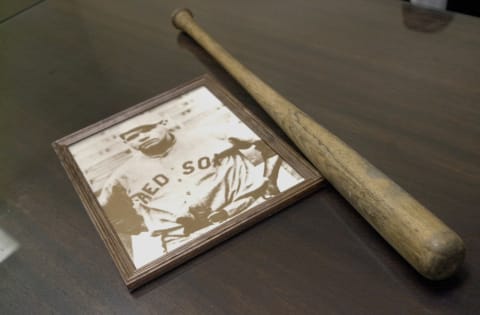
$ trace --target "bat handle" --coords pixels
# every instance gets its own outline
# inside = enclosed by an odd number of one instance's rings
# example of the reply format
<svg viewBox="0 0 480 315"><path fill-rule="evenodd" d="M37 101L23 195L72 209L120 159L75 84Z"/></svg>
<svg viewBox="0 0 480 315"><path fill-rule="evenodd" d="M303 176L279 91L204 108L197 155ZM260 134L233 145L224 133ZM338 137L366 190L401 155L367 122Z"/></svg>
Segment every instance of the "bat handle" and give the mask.
<svg viewBox="0 0 480 315"><path fill-rule="evenodd" d="M464 260L465 248L462 239L439 219L405 191L346 144L283 97L247 69L206 33L193 19L192 13L187 9L181 9L173 12L172 21L175 27L187 33L194 39L241 84L284 131L312 163L322 174L377 231L386 240L422 275L433 280L440 280L448 277L456 271Z"/></svg>

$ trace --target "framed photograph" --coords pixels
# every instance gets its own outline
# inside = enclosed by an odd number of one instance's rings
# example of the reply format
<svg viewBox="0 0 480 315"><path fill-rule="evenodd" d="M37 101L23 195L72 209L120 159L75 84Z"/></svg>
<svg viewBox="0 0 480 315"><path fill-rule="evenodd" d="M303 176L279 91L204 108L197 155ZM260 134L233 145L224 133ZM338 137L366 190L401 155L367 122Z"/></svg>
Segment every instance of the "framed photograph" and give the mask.
<svg viewBox="0 0 480 315"><path fill-rule="evenodd" d="M114 260L127 287L133 289L215 245L243 229L265 218L317 188L324 179L309 163L274 134L209 76L202 77L137 105L56 141L53 146L97 230Z"/></svg>

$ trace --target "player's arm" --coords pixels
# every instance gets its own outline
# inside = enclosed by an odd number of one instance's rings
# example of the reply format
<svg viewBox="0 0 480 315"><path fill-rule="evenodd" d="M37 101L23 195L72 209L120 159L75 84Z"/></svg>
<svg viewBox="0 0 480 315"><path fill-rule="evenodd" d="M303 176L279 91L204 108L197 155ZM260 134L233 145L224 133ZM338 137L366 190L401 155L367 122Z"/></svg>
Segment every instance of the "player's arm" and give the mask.
<svg viewBox="0 0 480 315"><path fill-rule="evenodd" d="M120 192L125 189L123 189L123 188L118 182L115 177L112 176L105 182L97 199L102 207L104 207L108 205L111 201L114 194Z"/></svg>
<svg viewBox="0 0 480 315"><path fill-rule="evenodd" d="M267 185L266 190L264 196L268 198L275 195L279 193L279 189L277 185L278 177L279 172L282 161L278 155L275 155L265 160L264 167L264 176L267 180Z"/></svg>
<svg viewBox="0 0 480 315"><path fill-rule="evenodd" d="M129 234L137 234L145 230L143 219L132 206L131 200L128 196L124 187L114 178L110 178L104 185L98 198L98 200L110 222L111 222L117 232Z"/></svg>
<svg viewBox="0 0 480 315"><path fill-rule="evenodd" d="M214 163L218 165L224 158L238 154L240 149L241 150L247 149L253 146L261 145L262 142L260 138L241 122L236 122L232 123L226 124L218 128L218 130L222 130L223 134L217 134L217 138L224 141L225 145L222 151L217 153L214 158Z"/></svg>

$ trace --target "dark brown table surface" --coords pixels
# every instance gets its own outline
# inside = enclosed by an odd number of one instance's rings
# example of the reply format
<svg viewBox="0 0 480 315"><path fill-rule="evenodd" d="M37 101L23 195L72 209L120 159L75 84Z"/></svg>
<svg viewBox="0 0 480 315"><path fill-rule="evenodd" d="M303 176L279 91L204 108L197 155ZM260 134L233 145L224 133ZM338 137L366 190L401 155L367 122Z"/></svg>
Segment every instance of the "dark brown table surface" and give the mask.
<svg viewBox="0 0 480 315"><path fill-rule="evenodd" d="M379 0L319 1L181 1L193 10L197 20L234 55L277 90L339 136L406 189L462 236L467 246L467 258L459 274L448 280L434 283L423 279L380 237L330 185L245 232L129 294L50 145L52 141L209 71L228 89L269 124L274 125L243 90L186 36L179 36L168 20L178 1L102 1L82 1L22 1L28 9L5 20L13 11L3 12L0 27L0 228L21 244L17 251L0 264L0 314L84 313L157 314L478 314L480 310L480 19L459 14L445 15L414 14L403 2Z"/></svg>

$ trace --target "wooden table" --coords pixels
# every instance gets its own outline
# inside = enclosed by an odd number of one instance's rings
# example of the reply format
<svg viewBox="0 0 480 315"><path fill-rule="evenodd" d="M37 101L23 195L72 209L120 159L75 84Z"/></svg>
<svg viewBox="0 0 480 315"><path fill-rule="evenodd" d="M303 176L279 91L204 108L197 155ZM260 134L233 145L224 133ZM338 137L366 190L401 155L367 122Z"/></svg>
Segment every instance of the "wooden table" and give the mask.
<svg viewBox="0 0 480 315"><path fill-rule="evenodd" d="M134 292L129 294L50 145L52 141L209 71L239 99L273 127L273 124L252 99L186 36L179 36L168 19L177 1L22 1L30 8L0 23L0 228L20 244L19 249L0 264L0 314L30 313L211 314L475 314L480 308L480 140L480 19L462 15L415 14L404 2L378 0L322 1L182 1L195 12L197 20L242 62L298 106L333 131L422 202L462 236L467 246L467 260L457 276L442 282L425 281L329 186Z"/></svg>

